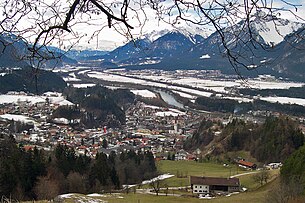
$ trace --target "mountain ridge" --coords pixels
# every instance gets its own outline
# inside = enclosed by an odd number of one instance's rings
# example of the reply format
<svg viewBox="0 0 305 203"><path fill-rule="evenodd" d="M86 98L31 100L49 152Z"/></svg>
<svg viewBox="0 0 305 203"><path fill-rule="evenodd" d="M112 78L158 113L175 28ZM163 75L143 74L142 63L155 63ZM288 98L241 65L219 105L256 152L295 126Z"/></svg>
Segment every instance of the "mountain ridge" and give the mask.
<svg viewBox="0 0 305 203"><path fill-rule="evenodd" d="M118 67L134 69L168 69L220 69L223 73L236 74L236 71L242 75L272 74L281 77L290 77L297 80L302 79L305 73L300 67L304 66L303 57L305 53L302 51L293 50L290 52L301 59L297 60L295 56L291 58L284 53L289 50L288 47L298 46L303 41L301 36L298 42L297 38L304 29L305 24L293 22L281 18L273 17L261 12L256 15L265 15L263 22L257 20L257 16L253 17L248 28L246 22L242 21L231 27L226 28L222 31L226 34L223 40L218 33L214 32L206 38L201 38L200 42L194 43L185 33L178 30L170 31L160 37L146 46L144 50L139 50L136 52L129 52L128 59L119 60L114 52L125 52L119 47L108 54L114 57L100 58L103 60L109 60L116 63ZM228 59L227 47L231 55L231 62L237 60L242 65L234 69ZM289 71L289 64L292 64L296 67ZM253 71L247 71L254 68L259 72ZM178 37L172 34L175 33L181 37ZM167 50L162 49L167 45ZM276 32L280 36L274 36ZM182 47L181 42L185 42ZM285 64L281 65L280 61ZM250 33L248 29L252 29Z"/></svg>

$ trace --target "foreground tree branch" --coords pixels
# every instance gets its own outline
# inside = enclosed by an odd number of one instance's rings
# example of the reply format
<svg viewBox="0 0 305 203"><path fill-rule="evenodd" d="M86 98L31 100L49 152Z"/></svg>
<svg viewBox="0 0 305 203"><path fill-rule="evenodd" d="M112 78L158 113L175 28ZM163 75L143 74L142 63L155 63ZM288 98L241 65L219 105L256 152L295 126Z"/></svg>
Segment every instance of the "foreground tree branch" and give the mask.
<svg viewBox="0 0 305 203"><path fill-rule="evenodd" d="M94 37L98 38L102 30L107 28L115 30L128 39L134 35L130 30L138 30L140 37L143 28L148 20L156 20L167 23L170 26L176 26L182 23L191 24L198 26L208 26L216 31L220 39L223 46L219 51L227 58L234 69L238 74L240 68L251 70L265 64L257 64L253 58L257 58L255 51L258 47L268 50L273 48L273 45L265 44L260 41L258 37L253 32L252 21L255 17L258 21L268 17L274 18L273 23L278 35L284 37L278 28L279 26L275 20L284 13L288 14L300 22L305 22L298 12L298 8L302 6L285 0L268 0L264 1L252 0L235 0L231 1L225 0L169 0L165 1L149 0L122 0L118 1L90 0L75 0L71 1L53 0L46 2L42 0L24 0L20 1L10 0L6 0L0 4L2 11L2 16L0 19L0 34L14 34L16 37L9 44L2 40L0 40L3 52L7 46L15 41L23 40L30 45L29 53L23 59L35 61L40 61L56 57L48 47L55 44L62 49L68 50L80 41L83 37L87 35L86 31L80 30L79 25L95 26L96 30L93 33L90 39ZM238 44L242 46L243 50L236 50ZM50 55L42 54L43 49L47 51ZM36 66L40 63L32 63Z"/></svg>

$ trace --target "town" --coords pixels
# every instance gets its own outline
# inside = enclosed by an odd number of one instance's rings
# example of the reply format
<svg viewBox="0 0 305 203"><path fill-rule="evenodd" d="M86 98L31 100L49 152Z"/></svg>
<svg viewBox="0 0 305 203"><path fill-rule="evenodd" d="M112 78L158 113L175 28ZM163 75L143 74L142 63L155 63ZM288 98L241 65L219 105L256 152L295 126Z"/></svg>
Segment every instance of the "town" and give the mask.
<svg viewBox="0 0 305 203"><path fill-rule="evenodd" d="M112 81L109 87L109 81L103 77L93 81L111 91L116 91L124 88L122 81L125 81L126 89L134 95L134 100L123 106L125 122L116 125L98 124L99 127L88 128L81 121L81 116L72 117L56 113L59 109L75 109L87 116L86 108L67 100L68 95L56 92L46 92L40 95L22 92L11 91L5 94L0 95L0 129L3 135L14 137L19 147L27 151L37 149L48 152L52 152L60 145L65 146L75 151L76 156L85 156L95 160L98 154L104 154L110 158L114 154L127 153L131 151L138 153L151 152L158 167L163 164L170 164L176 171L168 170L154 179L155 182L166 181L162 179L173 178L183 179L186 183L170 184L173 194L185 187L184 195L190 195L194 197L207 199L234 194L252 189L252 185L244 187L244 179L238 179L244 175L253 177L261 171L272 170L272 172L262 173L261 178L256 178L259 186L275 179L282 164L279 160L275 162L260 162L243 153L232 153L225 158L212 158L217 154L224 152L217 152L227 145L221 141L226 126L230 126L236 120L247 123L261 125L265 122L266 118L271 116L280 118L282 114L276 111L269 111L257 109L246 112L224 112L200 110L195 108L196 100L202 94L208 96L221 94L230 95L238 95L238 86L229 88L219 87L224 84L230 84L233 78L229 78L226 83L224 78L220 86L211 86L214 90L201 91L195 87L178 84L169 85L169 81L164 80L146 84L135 84L135 78L128 78L131 80ZM72 70L60 72L62 76L76 92L95 87L91 84L86 83L90 80L90 69ZM130 191L132 187L140 194L167 194L168 190L163 184L157 187L152 182L148 182L150 190L141 189L143 183L134 181L132 185L124 185L119 192ZM189 176L187 171L179 169L180 164L189 166L195 163L199 164L192 166L197 170L211 164L214 169L219 168L219 173L195 176L191 171ZM141 76L142 80L152 82L148 74L156 74L149 71L133 72L133 76L122 72L129 77ZM178 71L174 78L196 77L199 72L187 71ZM300 129L305 129L303 123L303 116L290 116L290 118L297 122ZM205 73L204 77L223 77L217 72L202 72L198 77ZM204 145L204 149L198 140L192 141L199 133L206 133L202 135ZM109 114L105 120L116 120L115 115ZM121 77L109 70L106 74L112 73L111 77ZM164 72L162 77L166 77L172 73ZM245 101L253 98L245 97ZM207 124L207 129L201 128ZM65 76L69 75L69 79Z"/></svg>
<svg viewBox="0 0 305 203"><path fill-rule="evenodd" d="M150 150L159 158L167 158L168 154L174 155L176 160L195 158L183 150L183 145L182 141L193 133L198 126L201 120L201 114L189 112L187 113L174 109L147 105L142 102L138 102L127 110L126 115L126 124L120 128L109 128L105 125L103 128L91 129L74 129L72 124L78 122L77 119L70 121L64 118L51 118L53 111L61 105L74 105L70 102L64 100L60 103L52 103L52 99L60 97L58 93L46 93L45 98L33 103L29 100L21 101L20 100L15 103L9 103L1 104L0 116L1 122L1 131L9 135L14 135L17 142L23 144L25 148L29 149L35 146L47 150L52 150L53 147L59 144L63 144L74 148L78 154L85 154L94 158L97 152L102 152L109 155L111 151L120 152L120 151L129 150L141 151ZM13 93L8 93L9 96L32 97L23 93Z"/></svg>

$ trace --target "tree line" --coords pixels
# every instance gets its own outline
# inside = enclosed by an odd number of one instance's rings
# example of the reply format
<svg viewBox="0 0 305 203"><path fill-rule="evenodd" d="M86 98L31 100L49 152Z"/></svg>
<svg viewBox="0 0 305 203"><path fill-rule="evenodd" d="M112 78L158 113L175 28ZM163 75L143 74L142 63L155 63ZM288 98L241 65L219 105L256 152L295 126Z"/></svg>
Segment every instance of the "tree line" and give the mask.
<svg viewBox="0 0 305 203"><path fill-rule="evenodd" d="M208 120L203 120L198 130L194 133L192 137L186 140L184 144L185 149L189 150L193 150L197 148L201 148L203 149L211 143L214 142L215 149L213 151L213 155L219 155L227 152L243 150L247 151L260 162L264 163L284 161L296 150L304 144L304 136L301 130L298 128L297 123L287 117L282 116L280 117L268 117L263 124L256 124L251 122L247 122L237 119L233 119L228 125L224 126L221 125ZM215 125L221 133L217 137L211 127L215 128Z"/></svg>
<svg viewBox="0 0 305 203"><path fill-rule="evenodd" d="M304 90L305 90L305 86L301 86L303 87L291 87L288 89L251 89L247 88L241 89L238 91L242 94L245 95L258 96L256 95L264 96L277 95L275 96L284 97L301 98L305 99Z"/></svg>
<svg viewBox="0 0 305 203"><path fill-rule="evenodd" d="M28 67L26 68L22 68L15 70L11 70L11 73L6 74L0 77L0 88L1 86L0 92L4 94L10 91L23 91L28 93L32 93L39 94L49 91L53 91L62 92L67 85L65 81L61 77L55 73L51 71L41 70L38 71L32 68Z"/></svg>
<svg viewBox="0 0 305 203"><path fill-rule="evenodd" d="M244 102L240 103L237 101L229 99L225 99L217 97L198 97L195 104L190 103L192 102L187 103L187 105L193 108L199 109L207 111L214 111L228 113L240 114L249 112L250 110L254 111L258 110L267 111L282 112L280 113L298 116L302 116L305 115L305 107L301 105L293 104L289 104L273 103L261 100L255 100L252 102Z"/></svg>
<svg viewBox="0 0 305 203"><path fill-rule="evenodd" d="M155 161L152 153L148 151L144 152L127 151L119 154L111 152L108 156L101 152L96 154L96 158L91 158L85 155L81 155L77 156L75 150L65 145L59 145L55 147L54 151L49 152L35 148L25 151L22 145L17 145L13 137L4 136L2 135L0 139L0 195L20 200L44 199L50 200L63 193L90 193L94 192L101 193L121 189L123 184L134 184L153 177L157 175Z"/></svg>
<svg viewBox="0 0 305 203"><path fill-rule="evenodd" d="M96 86L88 88L76 88L70 87L66 89L63 94L67 97L67 99L78 106L61 106L55 110L52 117L61 117L66 118L69 120L80 119L81 125L87 128L101 127L105 126L114 127L119 127L126 122L125 115L125 110L134 102L135 98L134 94L127 90L111 90L101 86Z"/></svg>

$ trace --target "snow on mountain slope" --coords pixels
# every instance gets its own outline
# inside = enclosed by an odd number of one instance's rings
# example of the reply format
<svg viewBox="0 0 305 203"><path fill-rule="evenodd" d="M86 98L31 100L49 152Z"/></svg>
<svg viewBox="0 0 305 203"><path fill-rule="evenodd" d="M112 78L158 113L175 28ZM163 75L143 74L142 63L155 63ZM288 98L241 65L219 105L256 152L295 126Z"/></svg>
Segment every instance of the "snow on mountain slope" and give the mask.
<svg viewBox="0 0 305 203"><path fill-rule="evenodd" d="M186 36L194 43L198 42L199 41L198 39L200 38L205 39L210 36L213 32L213 30L212 29L193 26L190 26L186 27L169 27L169 29L157 30L155 30L150 33L145 34L144 37L148 39L152 42L165 35L169 33L170 32L178 32Z"/></svg>
<svg viewBox="0 0 305 203"><path fill-rule="evenodd" d="M284 40L285 36L286 36L292 33L305 26L304 24L300 23L292 22L287 20L281 19L275 18L277 19L269 19L266 21L253 21L255 22L253 25L255 29L256 29L258 33L263 39L267 44L273 46L278 44Z"/></svg>
<svg viewBox="0 0 305 203"><path fill-rule="evenodd" d="M171 31L167 29L163 30L155 30L151 32L144 35L144 37L148 39L152 42L163 36L169 32Z"/></svg>

